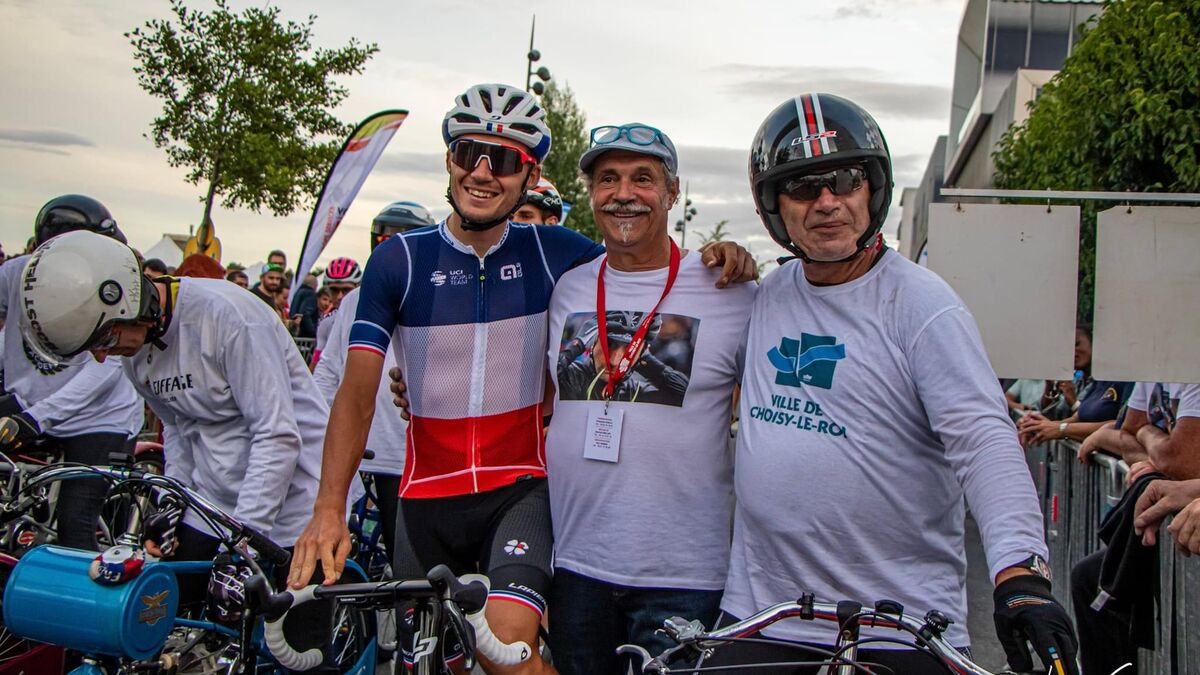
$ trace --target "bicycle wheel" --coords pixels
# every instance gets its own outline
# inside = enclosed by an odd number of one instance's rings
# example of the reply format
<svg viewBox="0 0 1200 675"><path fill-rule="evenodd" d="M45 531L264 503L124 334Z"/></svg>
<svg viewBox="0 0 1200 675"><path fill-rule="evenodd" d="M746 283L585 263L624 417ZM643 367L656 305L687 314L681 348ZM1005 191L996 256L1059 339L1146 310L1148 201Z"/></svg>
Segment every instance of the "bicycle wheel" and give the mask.
<svg viewBox="0 0 1200 675"><path fill-rule="evenodd" d="M335 608L334 620L329 652L330 661L337 667L337 672L374 672L378 652L376 638L377 631L374 609L363 609L346 604L338 603ZM348 564L342 576L342 583L356 583L368 581L365 575L354 565Z"/></svg>
<svg viewBox="0 0 1200 675"><path fill-rule="evenodd" d="M63 649L57 646L34 643L13 634L0 621L0 673L48 673L61 672L63 667ZM8 555L0 554L0 592L5 588L16 559ZM0 616L2 616L3 604L0 598Z"/></svg>

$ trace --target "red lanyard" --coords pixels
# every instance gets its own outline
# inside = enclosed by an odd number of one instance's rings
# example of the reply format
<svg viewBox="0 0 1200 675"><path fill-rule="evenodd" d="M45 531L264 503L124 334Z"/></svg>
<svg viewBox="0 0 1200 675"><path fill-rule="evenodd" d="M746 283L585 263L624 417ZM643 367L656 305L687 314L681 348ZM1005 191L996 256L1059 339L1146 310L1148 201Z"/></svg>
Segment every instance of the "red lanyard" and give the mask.
<svg viewBox="0 0 1200 675"><path fill-rule="evenodd" d="M643 318L624 354L614 370L609 366L610 362L606 315L604 274L607 266L607 257L601 262L598 273L597 294L597 317L598 339L604 363L609 369L609 375L603 394L604 400L610 400L617 386L631 370L636 358L640 357L645 338L661 304L671 290L679 271L681 255L678 246L670 239L671 250L667 281L659 301Z"/></svg>

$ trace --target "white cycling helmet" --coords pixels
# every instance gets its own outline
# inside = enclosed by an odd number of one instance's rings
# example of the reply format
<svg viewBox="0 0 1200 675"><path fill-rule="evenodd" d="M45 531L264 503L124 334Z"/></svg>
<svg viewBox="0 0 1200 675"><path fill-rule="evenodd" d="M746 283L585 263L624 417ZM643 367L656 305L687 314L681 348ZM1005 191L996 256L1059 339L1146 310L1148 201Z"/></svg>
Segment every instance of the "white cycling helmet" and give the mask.
<svg viewBox="0 0 1200 675"><path fill-rule="evenodd" d="M156 320L158 315L157 294L142 294L149 282L143 275L139 261L130 248L111 238L81 229L54 237L39 247L30 257L21 274L20 327L27 344L41 356L52 363L63 363L91 347L108 332L114 322L133 322L141 319Z"/></svg>
<svg viewBox="0 0 1200 675"><path fill-rule="evenodd" d="M517 87L501 84L480 84L472 87L455 99L455 106L446 113L442 127L444 140L447 145L460 136L473 133L489 134L514 141L528 148L535 159L541 163L549 153L551 146L551 131L545 123L545 111L533 96Z"/></svg>

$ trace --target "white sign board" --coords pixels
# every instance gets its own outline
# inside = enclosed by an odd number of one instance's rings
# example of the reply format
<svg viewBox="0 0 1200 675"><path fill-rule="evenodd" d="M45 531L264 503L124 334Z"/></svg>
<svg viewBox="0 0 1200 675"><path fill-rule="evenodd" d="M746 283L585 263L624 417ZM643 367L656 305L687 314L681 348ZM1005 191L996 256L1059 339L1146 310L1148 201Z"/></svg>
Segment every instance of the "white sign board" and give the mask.
<svg viewBox="0 0 1200 675"><path fill-rule="evenodd" d="M932 203L929 216L928 267L948 282L975 317L991 364L998 377L1061 380L1072 379L1077 291L1079 208L1075 206L1045 206Z"/></svg>
<svg viewBox="0 0 1200 675"><path fill-rule="evenodd" d="M1093 354L1093 374L1097 379L1123 381L1156 381L1200 383L1200 207L1136 207L1118 206L1098 214Z"/></svg>

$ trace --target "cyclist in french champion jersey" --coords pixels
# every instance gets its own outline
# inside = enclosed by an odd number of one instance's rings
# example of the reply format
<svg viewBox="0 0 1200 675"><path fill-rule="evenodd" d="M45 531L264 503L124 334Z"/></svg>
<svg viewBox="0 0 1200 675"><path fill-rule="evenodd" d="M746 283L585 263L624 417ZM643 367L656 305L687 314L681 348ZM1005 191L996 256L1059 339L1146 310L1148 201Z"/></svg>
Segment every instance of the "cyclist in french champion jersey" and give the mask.
<svg viewBox="0 0 1200 675"><path fill-rule="evenodd" d="M458 574L482 569L491 577L493 601L487 605L488 621L501 641L535 644L550 577L551 533L546 485L541 405L544 395L547 310L552 289L562 273L601 254L602 247L567 228L514 223L509 219L541 177L541 164L551 148L551 134L538 101L517 87L486 83L466 90L443 119L452 214L438 225L397 234L378 246L367 264L341 386L336 396L328 429L321 488L310 526L298 544L290 581L294 587L306 583L319 560L329 579L338 577L350 545L344 509L345 496L365 446L386 351L391 347L407 382L411 411L393 570L397 577L422 576L436 563L448 564ZM727 271L740 268L745 251L735 246L709 250L706 260L724 260ZM549 666L535 658L520 667L535 672ZM488 672L507 672L485 661Z"/></svg>

